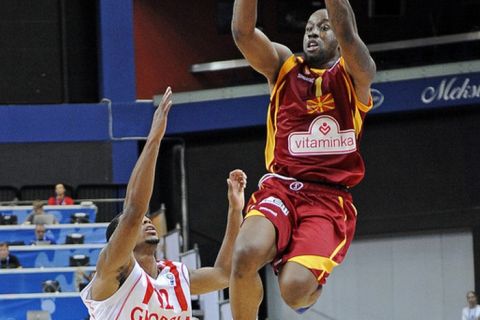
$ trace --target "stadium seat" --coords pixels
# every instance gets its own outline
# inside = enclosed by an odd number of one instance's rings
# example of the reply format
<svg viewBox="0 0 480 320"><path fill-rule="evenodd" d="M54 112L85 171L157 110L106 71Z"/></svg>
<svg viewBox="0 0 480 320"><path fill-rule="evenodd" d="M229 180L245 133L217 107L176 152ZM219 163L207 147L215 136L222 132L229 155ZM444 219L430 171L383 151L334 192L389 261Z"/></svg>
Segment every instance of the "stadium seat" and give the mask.
<svg viewBox="0 0 480 320"><path fill-rule="evenodd" d="M83 234L77 233L71 233L66 236L66 239L65 244L83 244L85 238Z"/></svg>
<svg viewBox="0 0 480 320"><path fill-rule="evenodd" d="M15 187L9 186L0 186L0 202L7 201L13 201L17 199L18 197L18 191Z"/></svg>

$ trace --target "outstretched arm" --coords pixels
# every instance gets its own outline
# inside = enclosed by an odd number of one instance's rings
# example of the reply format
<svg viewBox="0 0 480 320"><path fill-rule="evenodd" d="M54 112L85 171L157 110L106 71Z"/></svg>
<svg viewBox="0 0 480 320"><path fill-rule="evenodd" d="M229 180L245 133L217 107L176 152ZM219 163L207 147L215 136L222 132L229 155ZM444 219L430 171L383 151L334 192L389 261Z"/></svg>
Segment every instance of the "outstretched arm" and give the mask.
<svg viewBox="0 0 480 320"><path fill-rule="evenodd" d="M254 69L265 76L269 82L270 90L274 86L279 71L282 65L287 58L292 55L292 51L285 46L277 43L271 42L265 34L256 27L257 13L257 0L235 0L232 21L232 31L233 37L237 46L247 60Z"/></svg>
<svg viewBox="0 0 480 320"><path fill-rule="evenodd" d="M201 268L190 272L190 285L192 294L200 294L227 288L230 276L232 254L234 245L242 220L242 212L244 205L244 189L246 186L246 181L247 177L243 171L237 169L231 172L227 180L228 186L228 196L229 202L228 217L226 231L220 250L218 254L214 267Z"/></svg>
<svg viewBox="0 0 480 320"><path fill-rule="evenodd" d="M97 300L102 300L107 298L117 291L121 283L130 273L134 265L133 253L143 221L152 193L156 165L160 144L165 132L168 113L172 103L171 99L172 93L169 86L166 91L159 106L155 112L149 134L143 150L132 172L127 188L123 211L120 217L118 225L107 244L100 254L97 264L95 280L92 284L92 299Z"/></svg>
<svg viewBox="0 0 480 320"><path fill-rule="evenodd" d="M369 90L375 76L376 70L375 64L369 53L367 47L361 39L358 34L355 18L353 11L348 0L325 0L325 2L332 28L341 48L341 54L345 61L346 69L352 78L355 87L355 91L358 98L362 103L367 104L369 99L370 94Z"/></svg>

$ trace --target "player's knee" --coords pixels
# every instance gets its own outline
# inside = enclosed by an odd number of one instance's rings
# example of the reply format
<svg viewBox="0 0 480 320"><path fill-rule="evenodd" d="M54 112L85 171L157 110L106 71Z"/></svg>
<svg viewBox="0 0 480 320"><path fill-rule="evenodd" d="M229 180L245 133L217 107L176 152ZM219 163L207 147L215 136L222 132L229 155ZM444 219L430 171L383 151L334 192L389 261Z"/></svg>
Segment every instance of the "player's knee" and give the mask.
<svg viewBox="0 0 480 320"><path fill-rule="evenodd" d="M300 308L312 305L318 299L320 291L317 281L313 282L311 278L293 275L292 275L288 277L282 277L280 283L280 289L281 295L286 304L295 310Z"/></svg>
<svg viewBox="0 0 480 320"><path fill-rule="evenodd" d="M265 249L260 246L250 243L237 242L234 249L233 256L233 260L232 269L234 275L238 277L242 277L242 275L249 273L255 273L262 267L266 264L266 258Z"/></svg>

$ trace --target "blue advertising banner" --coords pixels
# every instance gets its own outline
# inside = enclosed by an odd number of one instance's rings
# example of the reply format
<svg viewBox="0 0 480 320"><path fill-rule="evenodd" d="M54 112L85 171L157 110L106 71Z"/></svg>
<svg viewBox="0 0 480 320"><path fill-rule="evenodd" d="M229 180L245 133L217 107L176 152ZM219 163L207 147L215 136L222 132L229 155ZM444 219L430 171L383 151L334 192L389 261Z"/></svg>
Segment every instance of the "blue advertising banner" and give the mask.
<svg viewBox="0 0 480 320"><path fill-rule="evenodd" d="M47 235L53 238L59 244L66 243L67 235L74 234L82 234L84 237L84 244L91 244L95 243L97 244L106 242L105 235L107 224L86 224L84 225L51 225L47 227ZM34 239L34 232L35 226L20 225L22 226L10 227L0 227L0 242L6 242L13 243L16 245L22 245L20 244L29 245Z"/></svg>
<svg viewBox="0 0 480 320"><path fill-rule="evenodd" d="M480 104L480 73L470 73L466 74L451 75L428 78L406 80L381 83L375 83L372 88L372 93L374 101L374 108L373 113L382 113L436 108L443 107L452 107L466 105Z"/></svg>
<svg viewBox="0 0 480 320"><path fill-rule="evenodd" d="M44 211L54 215L58 223L62 224L71 223L71 215L77 213L84 213L87 215L89 222L95 222L97 210L97 207L94 205L68 205L52 206L48 205L43 207ZM17 215L18 223L21 224L25 221L27 217L32 211L32 206L8 206L0 208L0 215Z"/></svg>
<svg viewBox="0 0 480 320"><path fill-rule="evenodd" d="M89 265L96 265L99 254L103 245L94 244L90 245L55 245L33 246L11 246L10 251L13 255L17 256L21 264L24 268L41 267L67 267L70 263L70 257L77 255L85 255L89 257Z"/></svg>
<svg viewBox="0 0 480 320"><path fill-rule="evenodd" d="M56 268L37 269L37 272L32 272L36 269L22 269L23 270L14 269L8 269L0 271L0 281L3 285L0 286L0 294L31 293L39 293L43 292L43 283L48 280L53 280L58 281L61 292L74 292L78 291L76 282L77 276L82 280L79 269L88 274L90 274L92 267L84 267L82 268ZM85 268L91 270L86 272Z"/></svg>
<svg viewBox="0 0 480 320"><path fill-rule="evenodd" d="M88 312L78 294L69 294L62 293L58 294L48 294L28 295L28 298L6 299L0 295L0 320L27 320L27 312L32 310L45 311L49 313L53 319L83 320L88 319Z"/></svg>

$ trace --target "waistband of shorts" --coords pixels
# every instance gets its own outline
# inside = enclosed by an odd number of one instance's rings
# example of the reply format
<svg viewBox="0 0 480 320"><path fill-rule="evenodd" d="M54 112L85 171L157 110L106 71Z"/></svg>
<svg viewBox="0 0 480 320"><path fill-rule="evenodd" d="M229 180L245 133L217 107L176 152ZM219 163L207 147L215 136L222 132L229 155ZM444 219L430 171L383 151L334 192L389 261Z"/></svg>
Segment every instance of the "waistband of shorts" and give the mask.
<svg viewBox="0 0 480 320"><path fill-rule="evenodd" d="M285 181L306 183L319 186L323 186L328 188L333 189L350 194L350 191L348 187L344 185L320 181L316 181L302 180L301 181L291 177L288 177L274 173L266 173L259 181L258 186L260 187L263 182L271 178L277 178Z"/></svg>

